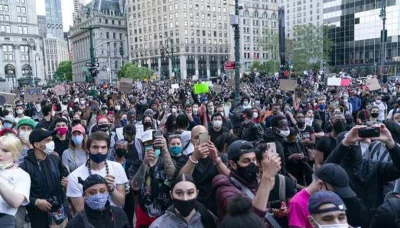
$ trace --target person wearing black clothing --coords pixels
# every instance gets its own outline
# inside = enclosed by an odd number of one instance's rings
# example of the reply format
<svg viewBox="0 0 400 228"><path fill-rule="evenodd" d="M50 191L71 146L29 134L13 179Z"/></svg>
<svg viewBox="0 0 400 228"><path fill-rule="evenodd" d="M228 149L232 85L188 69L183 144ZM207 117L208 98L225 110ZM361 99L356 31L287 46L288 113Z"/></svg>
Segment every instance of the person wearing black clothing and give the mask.
<svg viewBox="0 0 400 228"><path fill-rule="evenodd" d="M29 141L33 148L28 153L20 167L30 175L31 179L31 186L29 203L26 207L31 224L32 227L39 228L47 228L51 225L67 224L67 222L65 193L61 187L66 187L68 182L67 180L68 172L57 155L53 154L54 150L54 143L52 140L52 136L56 133L53 131L48 131L40 129L36 129L29 135Z"/></svg>
<svg viewBox="0 0 400 228"><path fill-rule="evenodd" d="M62 157L62 153L69 148L70 139L68 137L68 123L66 119L62 118L59 118L54 121L54 130L56 131L56 135L53 138L53 142L54 140L55 147L54 151L58 154L61 159Z"/></svg>
<svg viewBox="0 0 400 228"><path fill-rule="evenodd" d="M38 123L35 128L36 129L49 129L50 126L52 122L52 105L45 105L47 106L42 106L42 109L43 117Z"/></svg>
<svg viewBox="0 0 400 228"><path fill-rule="evenodd" d="M239 138L246 141L253 142L261 140L263 136L263 130L261 126L257 124L252 121L253 117L253 110L250 108L248 108L243 110L241 114L242 116L243 121L240 128L239 133Z"/></svg>
<svg viewBox="0 0 400 228"><path fill-rule="evenodd" d="M377 209L375 214L372 218L370 227L372 228L391 227L398 227L398 220L400 217L400 193L397 189L387 196L384 203Z"/></svg>
<svg viewBox="0 0 400 228"><path fill-rule="evenodd" d="M125 158L132 161L143 160L143 153L139 153L136 146L136 128L135 126L131 124L127 124L123 129L123 134L124 138L128 143L127 153L125 156Z"/></svg>
<svg viewBox="0 0 400 228"><path fill-rule="evenodd" d="M85 202L84 207L84 211L78 214L67 224L66 228L77 228L83 227L87 228L92 227L99 228L97 227L118 228L127 228L131 227L131 226L125 213L120 207L115 206L111 206L108 200L109 195L109 191L106 180L101 176L96 174L92 174L84 181L80 178L79 183L83 185L83 189Z"/></svg>
<svg viewBox="0 0 400 228"><path fill-rule="evenodd" d="M208 127L208 131L210 136L210 140L215 144L216 144L216 139L224 133L229 131L230 130L224 127L223 126L223 116L218 112L217 112L213 114L211 118L212 124L213 125Z"/></svg>
<svg viewBox="0 0 400 228"><path fill-rule="evenodd" d="M362 126L356 126L349 131L346 135L342 133L338 140L343 136L345 138L337 146L327 159L325 163L332 163L339 164L344 168L348 175L350 180L350 186L362 201L371 213L361 216L362 218L370 220L375 211L383 202L383 191L385 182L392 181L400 178L400 146L396 144L387 128L383 124L379 124L380 136L375 138L371 138L371 140L378 140L385 144L391 157L393 162L372 161L364 159L362 157L361 151L359 146L354 146L354 143L362 141L362 138L358 137L358 130L364 127ZM365 224L369 224L371 222L366 220Z"/></svg>
<svg viewBox="0 0 400 228"><path fill-rule="evenodd" d="M316 172L319 168L326 160L330 154L335 148L337 144L337 137L340 133L345 131L346 127L346 120L343 114L336 114L332 116L331 123L333 123L333 131L328 135L320 140L319 141L316 146L315 168Z"/></svg>
<svg viewBox="0 0 400 228"><path fill-rule="evenodd" d="M221 105L220 105L216 107L216 112L217 112L221 113L223 122L222 126L225 128L226 128L230 131L233 132L233 129L234 127L232 123L229 119L225 117L225 108Z"/></svg>
<svg viewBox="0 0 400 228"><path fill-rule="evenodd" d="M194 127L201 124L200 118L198 116L193 114L193 109L191 105L190 104L186 104L188 105L185 105L185 112L188 117L189 121L189 125L188 129L190 132L193 128Z"/></svg>

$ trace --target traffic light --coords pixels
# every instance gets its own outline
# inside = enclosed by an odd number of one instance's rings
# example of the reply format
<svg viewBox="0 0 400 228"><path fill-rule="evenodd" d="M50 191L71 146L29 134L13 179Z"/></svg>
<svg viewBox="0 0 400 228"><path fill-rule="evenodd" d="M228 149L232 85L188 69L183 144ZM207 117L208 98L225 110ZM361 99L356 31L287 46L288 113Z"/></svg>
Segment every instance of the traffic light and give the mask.
<svg viewBox="0 0 400 228"><path fill-rule="evenodd" d="M120 55L123 56L124 54L123 46L123 42L121 41L120 51Z"/></svg>
<svg viewBox="0 0 400 228"><path fill-rule="evenodd" d="M163 57L164 59L165 54L164 49L160 49L161 57Z"/></svg>
<svg viewBox="0 0 400 228"><path fill-rule="evenodd" d="M99 72L97 69L97 67L93 66L89 68L89 75L86 76L86 82L91 83L92 83L94 78L96 78Z"/></svg>

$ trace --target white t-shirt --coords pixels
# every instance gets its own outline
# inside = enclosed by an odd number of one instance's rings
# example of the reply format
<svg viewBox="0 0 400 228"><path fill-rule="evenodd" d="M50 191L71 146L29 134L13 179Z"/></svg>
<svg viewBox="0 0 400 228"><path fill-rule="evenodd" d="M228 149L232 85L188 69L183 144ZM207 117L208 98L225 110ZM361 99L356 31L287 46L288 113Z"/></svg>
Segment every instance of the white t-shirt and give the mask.
<svg viewBox="0 0 400 228"><path fill-rule="evenodd" d="M22 204L24 206L28 204L29 202L31 183L30 175L26 172L20 168L9 168L11 169L0 170L0 184L5 185L12 189L14 192L22 194L25 198ZM4 200L2 196L0 196L0 213L2 213L10 215L15 216L18 208L13 208Z"/></svg>
<svg viewBox="0 0 400 228"><path fill-rule="evenodd" d="M378 107L379 109L378 121L384 121L385 119L385 112L387 108L387 106L382 102L378 104L375 102L374 101L373 105Z"/></svg>
<svg viewBox="0 0 400 228"><path fill-rule="evenodd" d="M78 183L78 177L85 181L89 174L88 168L85 163L71 173L69 174L68 178L68 182L66 196L74 198L83 197L83 190L82 185ZM122 165L119 163L107 160L107 162L109 169L109 175L115 176L115 186L121 184L125 185L128 181L126 174ZM101 170L91 170L92 174L97 174L103 177L107 176L106 171L106 166ZM111 197L109 199L111 205L117 206L113 201Z"/></svg>

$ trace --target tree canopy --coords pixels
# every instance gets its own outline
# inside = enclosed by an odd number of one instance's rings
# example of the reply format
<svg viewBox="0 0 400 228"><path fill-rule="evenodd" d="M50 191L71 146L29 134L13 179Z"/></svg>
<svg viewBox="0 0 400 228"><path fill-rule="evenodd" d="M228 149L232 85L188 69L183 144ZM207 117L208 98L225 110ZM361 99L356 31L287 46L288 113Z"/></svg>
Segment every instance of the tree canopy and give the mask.
<svg viewBox="0 0 400 228"><path fill-rule="evenodd" d="M59 81L72 81L72 61L63 61L61 62L60 62L55 73L56 79Z"/></svg>
<svg viewBox="0 0 400 228"><path fill-rule="evenodd" d="M152 70L146 67L142 67L137 64L132 63L128 63L124 65L118 73L118 78L131 78L135 80L139 80L148 79L152 76L153 72Z"/></svg>

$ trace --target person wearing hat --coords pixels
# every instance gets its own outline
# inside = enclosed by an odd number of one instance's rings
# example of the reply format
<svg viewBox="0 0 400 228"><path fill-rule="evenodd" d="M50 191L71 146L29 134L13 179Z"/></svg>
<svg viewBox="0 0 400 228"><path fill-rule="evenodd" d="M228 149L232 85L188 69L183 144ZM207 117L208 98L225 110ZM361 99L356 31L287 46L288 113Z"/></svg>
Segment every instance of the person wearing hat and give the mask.
<svg viewBox="0 0 400 228"><path fill-rule="evenodd" d="M259 167L257 166L256 155L256 149L250 142L242 140L237 140L230 145L228 149L228 158L231 172L228 176L221 174L217 175L213 180L213 186L216 192L216 197L218 209L218 217L221 222L227 214L230 201L236 196L243 195L247 195L252 201L253 211L267 223L273 225L277 225L276 221L267 211L267 206L270 192L274 184L274 178L280 169L280 158L278 154L272 154L269 156L265 157ZM260 180L258 179L259 169L261 173Z"/></svg>
<svg viewBox="0 0 400 228"><path fill-rule="evenodd" d="M79 125L74 126L71 131L71 138L69 146L69 148L63 152L62 157L62 162L63 164L67 169L70 173L74 171L77 168L82 165L87 161L88 157L88 155L86 151L86 144L87 138L85 129L81 124L77 124Z"/></svg>
<svg viewBox="0 0 400 228"><path fill-rule="evenodd" d="M36 122L30 118L24 118L20 120L17 125L17 133L18 137L21 141L23 145L23 149L21 152L20 158L18 159L18 163L20 164L22 163L25 156L26 156L29 149L33 149L33 147L30 143L29 141L29 137L31 133L35 128L36 124Z"/></svg>
<svg viewBox="0 0 400 228"><path fill-rule="evenodd" d="M9 115L5 116L5 117L3 121L3 128L12 129L14 128L15 124L15 119L12 115Z"/></svg>
<svg viewBox="0 0 400 228"><path fill-rule="evenodd" d="M241 113L243 122L242 123L239 130L239 134L238 137L242 140L253 142L261 140L263 137L263 133L264 133L262 128L261 125L257 124L252 121L253 117L253 112L251 108L246 108L248 109L244 109Z"/></svg>
<svg viewBox="0 0 400 228"><path fill-rule="evenodd" d="M101 176L97 174L90 174L85 180L79 179L79 184L82 185L84 204L84 210L76 215L67 225L66 228L85 227L104 227L123 228L130 227L128 219L125 213L121 207L114 206L110 204L109 200L110 194L108 186L107 180Z"/></svg>
<svg viewBox="0 0 400 228"><path fill-rule="evenodd" d="M349 224L347 223L346 210L346 206L340 197L335 193L331 191L320 191L313 194L310 198L308 202L308 210L310 213L309 220L311 227L316 228L324 227L326 226L340 228L349 228Z"/></svg>
<svg viewBox="0 0 400 228"><path fill-rule="evenodd" d="M67 220L67 216L65 212L66 207L65 194L62 187L66 187L68 182L67 177L69 173L66 168L62 165L60 158L54 154L54 147L53 136L57 133L54 131L49 131L41 129L35 129L29 136L29 141L33 148L28 151L28 153L20 167L30 175L31 179L31 185L29 203L26 207L31 224L32 227L42 228L46 228L52 225L66 226Z"/></svg>

